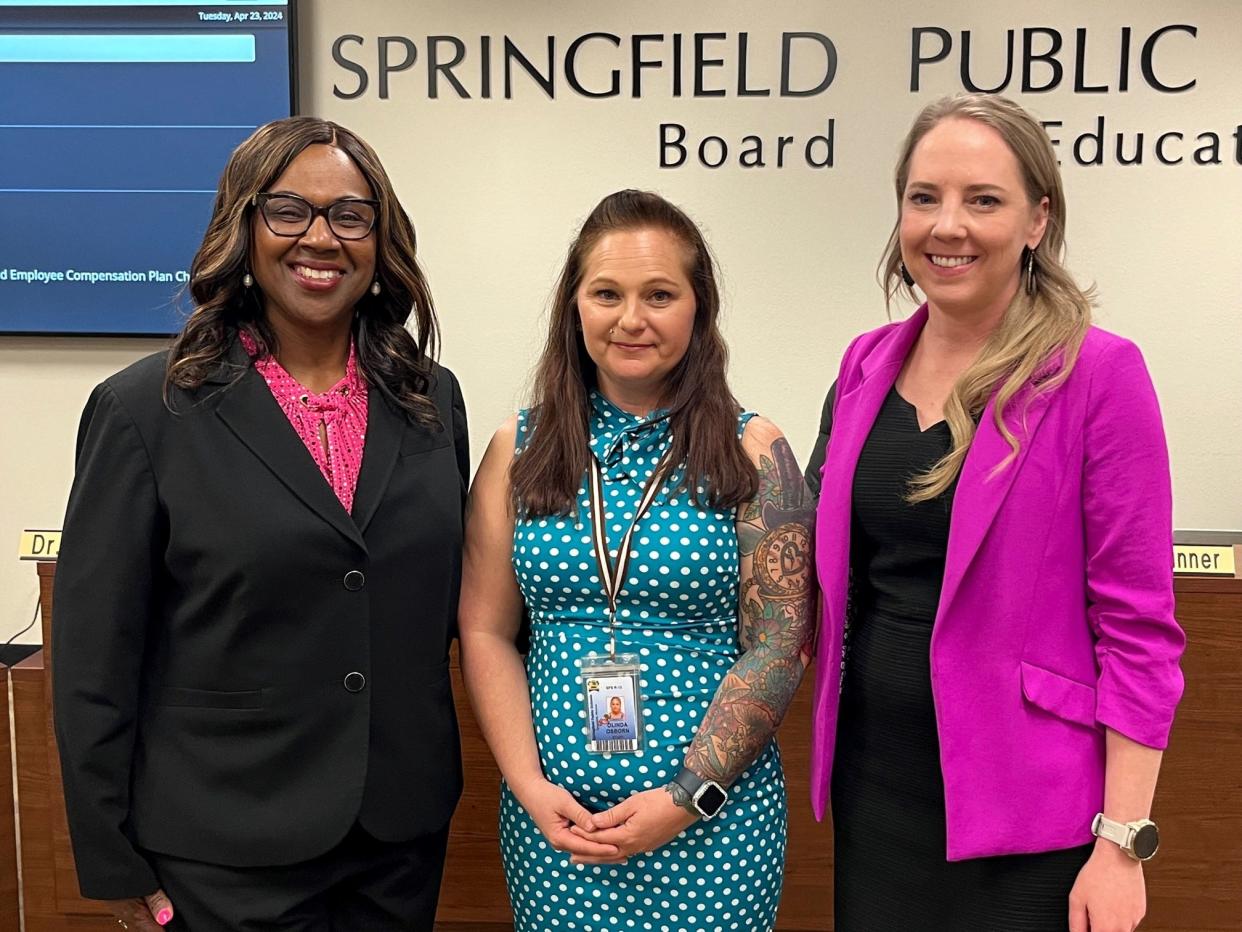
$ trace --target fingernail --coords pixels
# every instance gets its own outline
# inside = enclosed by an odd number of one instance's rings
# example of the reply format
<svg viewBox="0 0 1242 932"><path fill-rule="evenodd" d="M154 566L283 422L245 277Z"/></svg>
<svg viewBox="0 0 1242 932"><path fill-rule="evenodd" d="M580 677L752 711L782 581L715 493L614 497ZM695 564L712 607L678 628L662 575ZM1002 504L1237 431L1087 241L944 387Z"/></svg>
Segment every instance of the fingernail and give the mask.
<svg viewBox="0 0 1242 932"><path fill-rule="evenodd" d="M157 923L161 926L167 925L173 917L173 913L171 909L166 906L158 911L155 917Z"/></svg>

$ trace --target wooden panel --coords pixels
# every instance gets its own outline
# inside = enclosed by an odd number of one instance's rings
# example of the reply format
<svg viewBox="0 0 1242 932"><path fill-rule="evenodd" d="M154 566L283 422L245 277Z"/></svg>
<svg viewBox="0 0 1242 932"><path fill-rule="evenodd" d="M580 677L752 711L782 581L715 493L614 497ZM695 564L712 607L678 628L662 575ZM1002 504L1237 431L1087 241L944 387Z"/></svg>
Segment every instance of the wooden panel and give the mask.
<svg viewBox="0 0 1242 932"><path fill-rule="evenodd" d="M1148 919L1142 927L1145 932L1238 930L1242 922L1242 601L1242 579L1178 579L1178 616L1189 637L1183 665L1187 686L1164 760L1152 813L1162 830L1162 848L1156 859L1145 868L1149 900Z"/></svg>
<svg viewBox="0 0 1242 932"><path fill-rule="evenodd" d="M16 828L14 814L14 789L12 756L13 750L10 731L9 712L9 672L7 666L0 666L0 932L19 932L19 908Z"/></svg>
<svg viewBox="0 0 1242 932"><path fill-rule="evenodd" d="M1156 861L1146 868L1150 910L1143 932L1222 932L1236 928L1242 907L1242 753L1242 580L1180 577L1176 582L1179 618L1190 638L1184 664L1187 686L1157 792L1154 816L1162 825L1164 847ZM27 932L49 932L53 929L109 929L111 920L87 918L77 911L95 907L76 898L59 786L59 771L47 715L48 680L43 674L43 654L37 654L12 670L18 723L19 786L23 823L23 864L29 904L53 904L79 914L27 915ZM467 701L454 651L453 686L461 723L466 787L453 824L437 926L445 932L503 932L512 928L500 861L497 828L499 775ZM831 932L832 866L830 826L815 824L809 806L809 743L813 678L808 676L781 730L780 739L789 790L789 847L778 929L796 932ZM40 564L46 638L51 621L50 588L54 564ZM28 807L39 830L25 823Z"/></svg>
<svg viewBox="0 0 1242 932"><path fill-rule="evenodd" d="M490 928L484 923L499 923L494 931L512 930L511 913L500 858L498 835L499 771L483 738L463 685L455 642L451 657L452 686L462 735L462 751L465 776L463 794L453 820L436 924L444 924L444 929L457 929Z"/></svg>
<svg viewBox="0 0 1242 932"><path fill-rule="evenodd" d="M777 922L777 929L819 932L832 929L833 882L832 877L832 832L829 818L822 824L815 822L810 803L810 748L812 709L816 668L811 666L778 733L787 786L789 826L784 883Z"/></svg>
<svg viewBox="0 0 1242 932"><path fill-rule="evenodd" d="M44 668L43 685L47 741L47 765L49 782L59 790L50 801L50 810L55 898L55 909L62 914L89 914L112 915L93 901L83 899L79 893L75 862L73 857L63 793L60 789L63 785L60 757L56 745L52 708L52 671L48 649L43 648ZM43 618L50 618L50 603Z"/></svg>
<svg viewBox="0 0 1242 932"><path fill-rule="evenodd" d="M42 645L44 652L44 667L50 669L51 664L53 603L53 591L54 579L57 565L55 561L39 561L36 565L40 594L40 611L42 638Z"/></svg>
<svg viewBox="0 0 1242 932"><path fill-rule="evenodd" d="M116 921L97 903L79 898L67 834L56 828L64 825L64 805L58 768L51 767L56 755L49 711L44 654L41 650L12 668L15 742L17 751L22 880L26 932L53 932L57 930L116 930Z"/></svg>

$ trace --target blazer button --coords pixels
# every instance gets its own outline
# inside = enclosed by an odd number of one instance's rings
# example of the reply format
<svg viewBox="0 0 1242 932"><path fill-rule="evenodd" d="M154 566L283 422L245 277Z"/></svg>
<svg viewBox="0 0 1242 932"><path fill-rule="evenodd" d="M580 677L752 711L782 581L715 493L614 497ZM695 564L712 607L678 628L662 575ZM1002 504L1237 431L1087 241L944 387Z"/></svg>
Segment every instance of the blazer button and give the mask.
<svg viewBox="0 0 1242 932"><path fill-rule="evenodd" d="M365 576L360 570L351 570L345 574L343 581L345 588L350 591L359 591L365 586Z"/></svg>
<svg viewBox="0 0 1242 932"><path fill-rule="evenodd" d="M363 690L366 684L366 678L362 673L355 671L347 674L343 680L343 684L346 690L352 693L357 693Z"/></svg>

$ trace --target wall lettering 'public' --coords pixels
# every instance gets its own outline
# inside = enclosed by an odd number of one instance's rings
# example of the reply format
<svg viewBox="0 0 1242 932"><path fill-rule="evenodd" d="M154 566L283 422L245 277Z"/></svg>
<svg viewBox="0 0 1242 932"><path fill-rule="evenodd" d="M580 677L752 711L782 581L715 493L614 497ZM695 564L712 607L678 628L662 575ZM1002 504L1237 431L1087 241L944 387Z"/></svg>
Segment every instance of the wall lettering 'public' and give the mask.
<svg viewBox="0 0 1242 932"><path fill-rule="evenodd" d="M1007 29L1004 40L1005 64L1003 78L986 80L978 74L978 65L972 65L972 50L980 45L970 29L962 30L956 43L949 30L936 26L915 27L911 34L910 92L919 92L924 68L949 60L956 47L958 72L962 89L977 93L1042 93L1057 89L1072 75L1074 93L1107 93L1111 90L1124 93L1130 90L1134 60L1137 57L1141 79L1146 86L1163 93L1179 93L1192 89L1197 81L1192 77L1157 74L1156 51L1162 41L1179 37L1188 42L1198 37L1197 26L1174 23L1155 30L1142 39L1138 56L1132 55L1134 35L1131 27L1121 27L1117 55L1104 60L1099 52L1088 59L1088 29L1082 26L1074 31L1072 63L1068 43L1060 30L1046 27L1028 27L1021 30L1021 47L1018 51L1018 30ZM1020 83L1014 87L1015 64L1020 66ZM995 41L995 35L982 41Z"/></svg>

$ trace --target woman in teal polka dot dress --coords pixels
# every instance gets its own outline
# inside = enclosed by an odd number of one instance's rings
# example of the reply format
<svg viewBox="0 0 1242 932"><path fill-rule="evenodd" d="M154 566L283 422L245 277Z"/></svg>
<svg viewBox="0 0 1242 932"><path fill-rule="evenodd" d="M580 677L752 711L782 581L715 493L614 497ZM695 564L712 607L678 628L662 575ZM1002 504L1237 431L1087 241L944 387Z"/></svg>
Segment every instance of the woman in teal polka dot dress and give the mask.
<svg viewBox="0 0 1242 932"><path fill-rule="evenodd" d="M680 210L655 195L626 191L603 200L584 224L562 273L531 407L502 427L488 449L472 490L460 615L463 667L474 707L504 776L500 820L501 851L518 932L631 930L760 932L774 925L784 866L786 792L774 733L803 673L809 650L812 606L809 497L786 440L771 423L740 410L725 381L725 348L717 324L719 300L710 254L697 228ZM621 692L587 710L590 691L622 681L607 664L583 676L584 658L608 656L614 638L616 653L636 658L637 696ZM530 617L530 646L524 663L515 646L524 610ZM624 740L605 741L600 753L591 739L629 735L638 726L634 753L623 752Z"/></svg>

